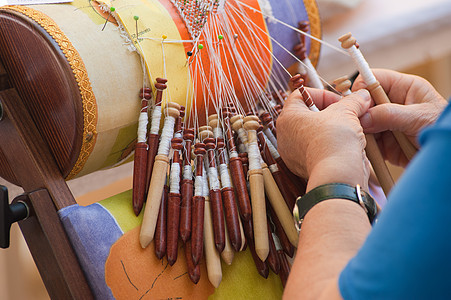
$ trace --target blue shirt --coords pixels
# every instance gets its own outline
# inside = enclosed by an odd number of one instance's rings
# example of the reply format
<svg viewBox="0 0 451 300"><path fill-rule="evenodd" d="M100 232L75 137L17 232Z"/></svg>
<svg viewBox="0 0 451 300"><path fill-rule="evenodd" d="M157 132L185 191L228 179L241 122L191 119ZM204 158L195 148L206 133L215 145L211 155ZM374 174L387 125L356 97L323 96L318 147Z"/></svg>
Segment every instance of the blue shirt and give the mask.
<svg viewBox="0 0 451 300"><path fill-rule="evenodd" d="M355 257L351 259L340 275L339 280L339 288L343 299L451 299L451 106L449 104L436 123L424 131L420 137L421 149L410 163L402 177L389 195L388 202L364 244Z"/></svg>

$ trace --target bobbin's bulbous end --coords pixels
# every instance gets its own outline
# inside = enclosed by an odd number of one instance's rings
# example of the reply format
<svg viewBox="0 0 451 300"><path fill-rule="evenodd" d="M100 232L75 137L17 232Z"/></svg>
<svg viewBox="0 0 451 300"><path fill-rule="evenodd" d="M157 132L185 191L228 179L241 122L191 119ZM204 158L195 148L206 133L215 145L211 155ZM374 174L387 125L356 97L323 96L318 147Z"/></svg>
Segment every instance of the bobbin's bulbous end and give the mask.
<svg viewBox="0 0 451 300"><path fill-rule="evenodd" d="M345 49L347 49L355 45L356 44L356 40L352 35L350 32L342 36L338 39L341 43L341 47Z"/></svg>

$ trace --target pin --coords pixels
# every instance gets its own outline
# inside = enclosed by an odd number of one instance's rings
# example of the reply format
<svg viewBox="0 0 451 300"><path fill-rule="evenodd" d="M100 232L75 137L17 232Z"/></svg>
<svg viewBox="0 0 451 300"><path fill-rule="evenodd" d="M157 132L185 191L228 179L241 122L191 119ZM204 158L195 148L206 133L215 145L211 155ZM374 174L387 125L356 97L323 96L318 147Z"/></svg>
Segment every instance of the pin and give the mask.
<svg viewBox="0 0 451 300"><path fill-rule="evenodd" d="M108 22L111 15L111 13L115 11L115 8L114 7L110 7L110 12L108 16L102 29L103 32Z"/></svg>

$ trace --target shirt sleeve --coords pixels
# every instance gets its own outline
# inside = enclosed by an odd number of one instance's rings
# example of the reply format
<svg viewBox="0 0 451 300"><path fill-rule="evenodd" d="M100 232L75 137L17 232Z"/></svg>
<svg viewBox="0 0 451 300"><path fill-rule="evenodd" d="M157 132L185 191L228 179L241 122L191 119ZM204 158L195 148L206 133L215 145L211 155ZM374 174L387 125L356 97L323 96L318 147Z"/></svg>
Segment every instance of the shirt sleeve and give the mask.
<svg viewBox="0 0 451 300"><path fill-rule="evenodd" d="M387 205L382 212L364 244L355 257L351 259L340 275L339 280L339 288L343 299L451 299L451 137L451 106L448 105L436 124L424 131L420 137L421 149L411 162L389 196Z"/></svg>

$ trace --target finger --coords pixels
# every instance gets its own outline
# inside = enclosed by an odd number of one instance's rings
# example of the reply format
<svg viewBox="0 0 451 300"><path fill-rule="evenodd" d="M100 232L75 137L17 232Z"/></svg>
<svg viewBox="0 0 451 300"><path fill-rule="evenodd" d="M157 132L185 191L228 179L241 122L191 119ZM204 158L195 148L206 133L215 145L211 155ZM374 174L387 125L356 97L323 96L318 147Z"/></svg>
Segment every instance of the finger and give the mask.
<svg viewBox="0 0 451 300"><path fill-rule="evenodd" d="M387 130L394 131L409 132L412 126L412 120L415 120L419 118L418 113L422 110L418 109L418 105L410 105L406 106L393 103L388 103L386 104L378 105L369 109L367 113L363 115L360 119L361 124L365 132L372 133L382 132Z"/></svg>
<svg viewBox="0 0 451 300"><path fill-rule="evenodd" d="M296 90L295 90L291 93L285 101L283 108L283 112L284 111L295 109L298 109L302 111L307 110L308 112L308 107L306 106L304 102L301 94L297 88Z"/></svg>
<svg viewBox="0 0 451 300"><path fill-rule="evenodd" d="M338 102L341 98L342 97L332 92L326 90L311 88L306 88L316 106L321 110L325 108L334 103Z"/></svg>
<svg viewBox="0 0 451 300"><path fill-rule="evenodd" d="M362 89L350 95L345 97L338 103L336 107L344 107L349 111L353 112L358 117L360 117L365 114L368 110L370 106L371 102L371 97L368 91L364 89Z"/></svg>

